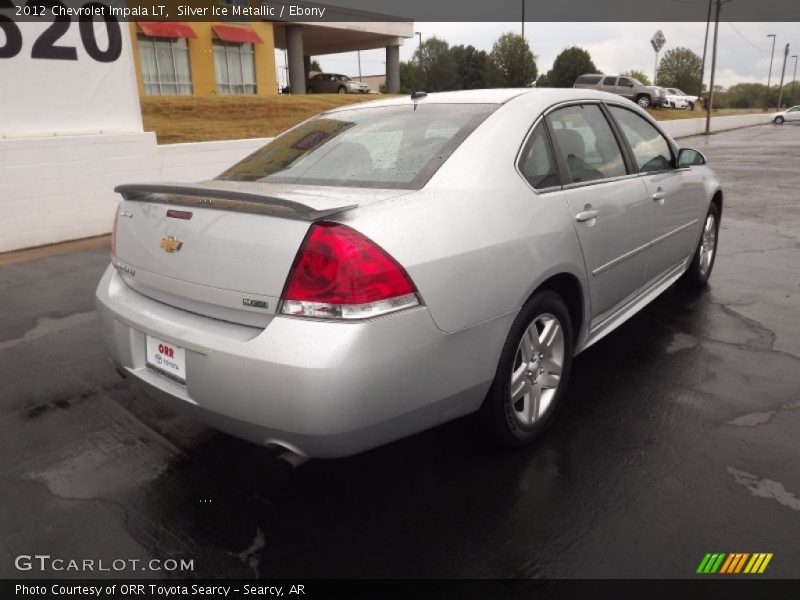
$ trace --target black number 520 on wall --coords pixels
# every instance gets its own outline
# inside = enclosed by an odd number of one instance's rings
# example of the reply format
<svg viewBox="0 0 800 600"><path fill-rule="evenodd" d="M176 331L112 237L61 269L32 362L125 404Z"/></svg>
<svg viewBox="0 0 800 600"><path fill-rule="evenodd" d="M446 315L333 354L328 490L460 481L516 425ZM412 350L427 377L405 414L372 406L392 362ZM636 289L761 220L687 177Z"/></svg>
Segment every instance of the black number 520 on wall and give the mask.
<svg viewBox="0 0 800 600"><path fill-rule="evenodd" d="M17 14L28 19L40 17L54 20L39 36L32 46L31 59L78 60L76 48L55 44L67 32L72 22L70 17L52 12L53 7L67 7L59 0L30 1L24 6L16 6L9 0L0 0L0 10L12 9ZM85 50L92 59L101 62L114 62L120 57L122 49L122 37L121 28L118 20L104 11L105 6L97 2L91 2L84 5L85 9L97 8L105 23L108 36L108 47L101 50L95 35L93 10L85 10L78 20L81 40ZM0 58L13 58L19 54L23 45L22 31L16 22L10 17L0 14L0 27L6 40L0 48Z"/></svg>

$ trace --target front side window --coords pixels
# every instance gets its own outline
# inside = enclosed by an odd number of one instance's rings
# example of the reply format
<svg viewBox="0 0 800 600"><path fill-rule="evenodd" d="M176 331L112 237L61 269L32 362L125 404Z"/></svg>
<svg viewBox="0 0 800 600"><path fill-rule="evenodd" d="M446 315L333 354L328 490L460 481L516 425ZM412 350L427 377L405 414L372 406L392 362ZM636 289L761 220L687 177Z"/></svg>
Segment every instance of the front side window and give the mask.
<svg viewBox="0 0 800 600"><path fill-rule="evenodd" d="M220 40L213 40L213 47L217 94L229 95L256 94L254 49L252 43L233 43Z"/></svg>
<svg viewBox="0 0 800 600"><path fill-rule="evenodd" d="M145 95L192 95L192 80L189 65L188 46L185 38L170 38L152 37L140 34L137 37Z"/></svg>
<svg viewBox="0 0 800 600"><path fill-rule="evenodd" d="M621 149L605 116L596 104L570 106L556 110L547 117L557 145L566 161L572 183L581 183L601 179L622 176L627 174Z"/></svg>
<svg viewBox="0 0 800 600"><path fill-rule="evenodd" d="M498 106L493 104L422 104L352 109L324 114L309 120L288 131L237 164L218 178L226 180L385 188L420 189L460 144Z"/></svg>
<svg viewBox="0 0 800 600"><path fill-rule="evenodd" d="M629 87L633 87L633 84L634 85L632 80L627 78L620 78L618 84L620 86Z"/></svg>
<svg viewBox="0 0 800 600"><path fill-rule="evenodd" d="M661 171L672 168L674 164L672 152L669 144L662 134L651 124L643 118L629 110L620 107L610 106L609 110L620 126L623 134L632 150L640 172L646 172Z"/></svg>
<svg viewBox="0 0 800 600"><path fill-rule="evenodd" d="M520 164L520 171L534 189L543 189L559 185L553 158L544 127L540 122L534 130L523 154Z"/></svg>

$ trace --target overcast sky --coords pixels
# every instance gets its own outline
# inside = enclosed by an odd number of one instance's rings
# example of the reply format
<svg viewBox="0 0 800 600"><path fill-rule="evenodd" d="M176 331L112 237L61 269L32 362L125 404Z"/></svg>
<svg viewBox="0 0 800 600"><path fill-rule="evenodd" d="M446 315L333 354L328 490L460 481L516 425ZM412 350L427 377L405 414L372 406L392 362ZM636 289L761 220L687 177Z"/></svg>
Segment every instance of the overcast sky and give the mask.
<svg viewBox="0 0 800 600"><path fill-rule="evenodd" d="M525 35L535 55L540 74L549 69L558 53L568 46L577 45L588 50L599 69L605 73L614 74L630 69L642 69L652 80L655 56L649 41L655 30L662 29L667 41L662 52L680 46L688 47L702 57L706 23L542 23L528 22L525 27ZM769 69L772 39L766 37L769 32L777 34L771 85L779 83L785 43L790 43L790 56L800 51L800 23L731 23L723 19L719 23L719 48L716 82L726 87L739 82L758 82L766 84ZM520 23L451 23L415 23L415 30L421 32L424 39L433 35L444 39L452 45L463 44L489 51L495 38L507 31L520 32ZM322 69L357 76L358 68L356 53L318 56ZM361 52L361 71L364 76L385 72L385 53L382 49ZM401 60L409 60L417 46L417 38L407 40L401 48ZM786 81L791 81L794 69L794 59L787 60ZM710 68L711 42L713 35L713 23L709 37L706 81Z"/></svg>

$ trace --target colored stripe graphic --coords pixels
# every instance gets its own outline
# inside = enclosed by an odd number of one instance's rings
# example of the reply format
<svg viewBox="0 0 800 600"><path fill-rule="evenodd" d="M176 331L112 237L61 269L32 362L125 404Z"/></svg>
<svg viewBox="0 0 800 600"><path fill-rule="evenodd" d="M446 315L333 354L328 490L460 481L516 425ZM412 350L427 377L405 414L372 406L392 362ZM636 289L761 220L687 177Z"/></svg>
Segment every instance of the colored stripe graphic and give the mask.
<svg viewBox="0 0 800 600"><path fill-rule="evenodd" d="M695 573L702 574L760 574L764 572L767 566L773 557L773 553L706 553Z"/></svg>
<svg viewBox="0 0 800 600"><path fill-rule="evenodd" d="M773 553L768 553L765 557L759 568L758 573L760 574L764 572L767 566L771 560L773 556Z"/></svg>
<svg viewBox="0 0 800 600"><path fill-rule="evenodd" d="M711 557L711 554L707 553L704 557L697 569L695 573L705 573L705 568Z"/></svg>
<svg viewBox="0 0 800 600"><path fill-rule="evenodd" d="M733 554L729 554L727 559L722 566L721 570L719 571L722 573L727 573L735 557L735 555Z"/></svg>

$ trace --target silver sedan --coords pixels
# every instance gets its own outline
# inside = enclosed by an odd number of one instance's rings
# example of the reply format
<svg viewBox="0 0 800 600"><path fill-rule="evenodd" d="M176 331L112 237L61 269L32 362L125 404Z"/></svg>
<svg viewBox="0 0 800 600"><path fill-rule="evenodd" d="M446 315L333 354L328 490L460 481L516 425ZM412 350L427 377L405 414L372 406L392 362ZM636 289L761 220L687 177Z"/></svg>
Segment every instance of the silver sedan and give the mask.
<svg viewBox="0 0 800 600"><path fill-rule="evenodd" d="M199 184L132 184L117 188L124 199L115 215L111 263L97 289L97 310L109 353L121 374L137 379L150 394L220 429L259 444L282 446L305 456L336 457L359 452L477 411L490 433L506 445L525 445L541 435L565 400L573 357L606 336L675 282L705 286L714 265L723 198L719 182L698 151L678 147L643 110L616 95L580 89L457 91L392 99L332 110L294 127L213 180Z"/></svg>

